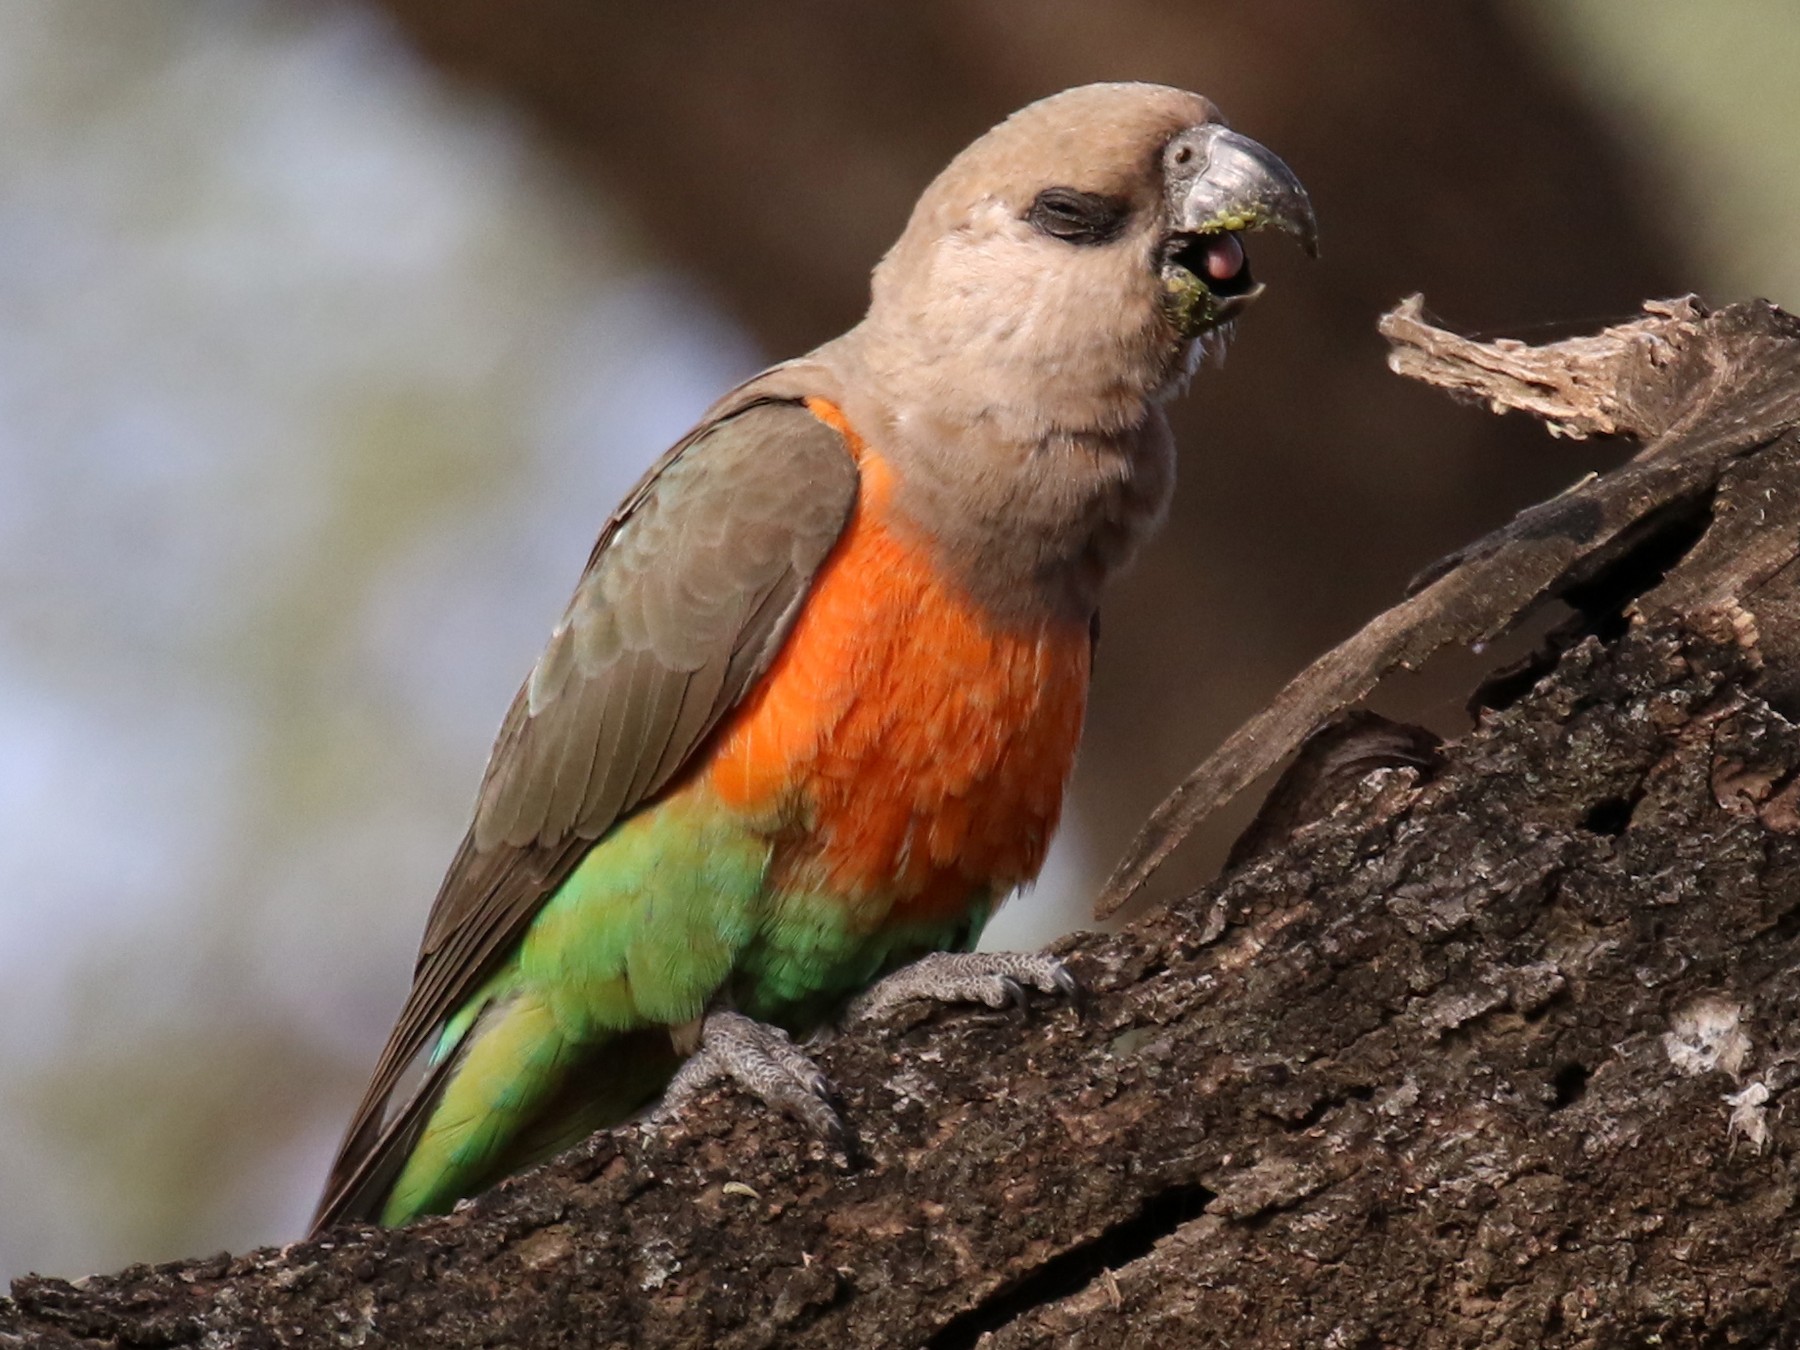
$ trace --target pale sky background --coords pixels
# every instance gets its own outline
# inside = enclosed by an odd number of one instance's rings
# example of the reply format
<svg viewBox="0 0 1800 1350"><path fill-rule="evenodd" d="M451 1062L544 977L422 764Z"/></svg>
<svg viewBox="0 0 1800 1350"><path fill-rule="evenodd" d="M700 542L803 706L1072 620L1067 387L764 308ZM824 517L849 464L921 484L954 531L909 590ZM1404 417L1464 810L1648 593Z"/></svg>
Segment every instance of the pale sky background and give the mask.
<svg viewBox="0 0 1800 1350"><path fill-rule="evenodd" d="M400 1001L427 905L463 825L491 736L618 495L714 395L761 364L761 354L697 291L604 217L587 186L568 182L507 109L444 82L356 5L287 7L258 0L9 0L0 11L0 512L0 1278L31 1270L63 1275L298 1236L342 1124ZM1539 0L1529 10L1668 181L1668 207L1706 265L1693 284L1722 299L1760 293L1800 306L1800 9L1787 0ZM1037 900L1004 914L989 945L1032 945L1051 936L1032 917L1084 912L1074 834Z"/></svg>

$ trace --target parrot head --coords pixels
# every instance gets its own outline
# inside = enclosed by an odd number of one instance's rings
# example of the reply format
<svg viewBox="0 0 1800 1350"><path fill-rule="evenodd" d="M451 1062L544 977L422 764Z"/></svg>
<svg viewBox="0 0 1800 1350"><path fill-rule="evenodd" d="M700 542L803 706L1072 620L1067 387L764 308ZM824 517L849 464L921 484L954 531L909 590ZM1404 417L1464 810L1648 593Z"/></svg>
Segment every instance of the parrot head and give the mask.
<svg viewBox="0 0 1800 1350"><path fill-rule="evenodd" d="M866 429L898 474L897 512L930 538L937 555L994 614L1029 623L1048 611L1090 619L1106 579L1124 566L1166 515L1176 472L1175 444L1161 405L1183 388L1208 350L1219 351L1231 323L1259 294L1241 238L1264 227L1287 231L1314 252L1316 227L1308 196L1292 172L1263 146L1227 128L1208 99L1152 84L1095 84L1070 89L1021 109L968 146L926 187L900 237L874 270L870 306L860 325L816 351L806 369L827 373L850 423Z"/></svg>
<svg viewBox="0 0 1800 1350"><path fill-rule="evenodd" d="M1212 334L1240 314L1263 290L1251 274L1241 235L1268 227L1292 233L1309 253L1316 253L1316 222L1307 194L1294 173L1266 147L1228 128L1210 100L1159 85L1119 83L1080 86L1039 101L1010 116L959 154L922 195L901 238L875 271L871 319L900 314L915 337L924 336L946 362L1017 371L1036 387L1088 371L1134 400L1165 397L1185 381Z"/></svg>

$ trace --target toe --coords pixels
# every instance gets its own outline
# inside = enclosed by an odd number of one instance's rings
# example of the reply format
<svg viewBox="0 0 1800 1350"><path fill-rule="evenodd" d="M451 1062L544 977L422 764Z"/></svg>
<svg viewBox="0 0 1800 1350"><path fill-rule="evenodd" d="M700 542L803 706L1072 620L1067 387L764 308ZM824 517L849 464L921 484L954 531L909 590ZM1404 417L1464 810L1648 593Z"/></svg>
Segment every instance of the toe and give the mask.
<svg viewBox="0 0 1800 1350"><path fill-rule="evenodd" d="M847 1015L851 1020L875 1015L899 1004L917 1000L940 1002L973 1002L997 1009L1024 1003L1026 988L1077 999L1079 987L1062 962L1051 956L1034 953L933 953L890 975L862 994L851 1006Z"/></svg>
<svg viewBox="0 0 1800 1350"><path fill-rule="evenodd" d="M795 1116L815 1134L833 1141L842 1139L843 1127L835 1109L830 1082L811 1059L780 1029L734 1013L718 1013L708 1017L703 1034L705 1047L677 1076L678 1086L689 1076L689 1067L700 1061L685 1095L691 1095L700 1082L726 1076L764 1103Z"/></svg>

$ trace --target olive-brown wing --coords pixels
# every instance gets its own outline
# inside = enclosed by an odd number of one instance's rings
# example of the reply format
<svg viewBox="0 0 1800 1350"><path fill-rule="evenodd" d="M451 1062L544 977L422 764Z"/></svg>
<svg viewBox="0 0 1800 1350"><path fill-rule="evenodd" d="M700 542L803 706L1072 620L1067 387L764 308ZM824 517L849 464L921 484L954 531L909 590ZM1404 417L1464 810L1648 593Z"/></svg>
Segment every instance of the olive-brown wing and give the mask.
<svg viewBox="0 0 1800 1350"><path fill-rule="evenodd" d="M332 1171L314 1229L346 1217L373 1217L436 1095L441 1065L390 1118L385 1108L399 1081L445 1020L476 991L595 840L670 782L771 662L854 508L860 478L845 439L798 402L757 401L696 430L653 467L608 522L564 616L505 717L479 792L474 821L446 875L429 918L409 996Z"/></svg>

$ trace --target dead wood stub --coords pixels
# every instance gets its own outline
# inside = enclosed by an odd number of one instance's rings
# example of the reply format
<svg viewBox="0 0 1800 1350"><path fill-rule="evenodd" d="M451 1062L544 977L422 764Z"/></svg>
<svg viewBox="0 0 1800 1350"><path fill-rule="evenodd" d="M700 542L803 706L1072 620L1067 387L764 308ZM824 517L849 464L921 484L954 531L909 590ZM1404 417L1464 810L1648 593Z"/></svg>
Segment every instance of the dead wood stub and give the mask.
<svg viewBox="0 0 1800 1350"><path fill-rule="evenodd" d="M1526 410L1568 435L1625 434L1645 439L1644 450L1620 469L1582 482L1437 565L1414 583L1413 594L1307 668L1204 762L1158 807L1115 870L1095 908L1101 918L1116 912L1203 819L1282 761L1320 724L1367 694L1381 678L1399 666L1414 670L1446 645L1485 643L1509 630L1546 600L1580 594L1595 577L1668 548L1671 538L1691 545L1711 520L1714 497L1728 473L1800 424L1800 321L1763 302L1751 302L1709 314L1694 299L1649 303L1644 318L1589 336L1532 348L1516 342L1475 343L1426 324L1421 299L1415 295L1382 320L1394 369L1486 403L1495 411ZM1733 589L1714 562L1688 580L1724 594ZM1793 558L1795 549L1770 542L1765 565L1770 572ZM1679 561L1679 551L1665 559L1664 573Z"/></svg>

